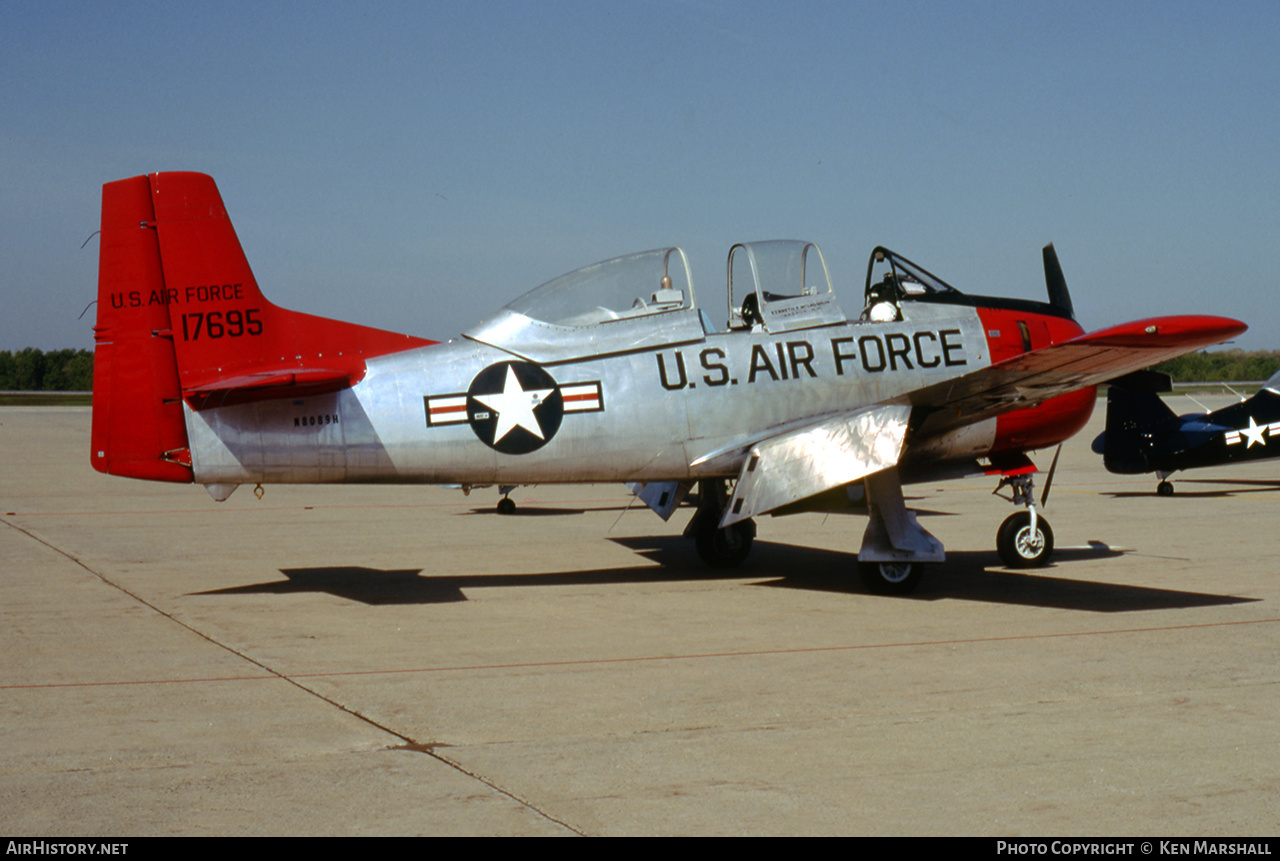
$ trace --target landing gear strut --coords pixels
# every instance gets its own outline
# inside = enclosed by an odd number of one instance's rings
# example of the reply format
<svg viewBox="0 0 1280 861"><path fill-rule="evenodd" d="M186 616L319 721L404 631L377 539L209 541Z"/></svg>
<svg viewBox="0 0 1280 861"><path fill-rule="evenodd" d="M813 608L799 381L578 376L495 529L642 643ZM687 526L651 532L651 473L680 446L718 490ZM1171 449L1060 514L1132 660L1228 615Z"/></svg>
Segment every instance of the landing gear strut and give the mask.
<svg viewBox="0 0 1280 861"><path fill-rule="evenodd" d="M705 563L714 568L735 568L741 565L750 554L756 532L754 521L750 519L742 520L723 528L718 527L729 498L724 480L700 480L698 508L685 533L694 537L699 555Z"/></svg>
<svg viewBox="0 0 1280 861"><path fill-rule="evenodd" d="M903 595L913 592L923 575L926 563L939 563L945 561L945 552L941 542L917 524L915 513L906 509L896 468L891 468L867 477L864 482L870 518L858 557L857 573L864 586L874 594Z"/></svg>
<svg viewBox="0 0 1280 861"><path fill-rule="evenodd" d="M1053 532L1047 520L1038 514L1034 498L1033 477L1029 474L1003 476L995 493L1007 486L1012 487L1013 503L1025 506L1026 510L1013 514L1002 523L997 534L997 549L1003 563L1010 568L1023 568L1040 567L1048 563L1052 555L1054 544Z"/></svg>

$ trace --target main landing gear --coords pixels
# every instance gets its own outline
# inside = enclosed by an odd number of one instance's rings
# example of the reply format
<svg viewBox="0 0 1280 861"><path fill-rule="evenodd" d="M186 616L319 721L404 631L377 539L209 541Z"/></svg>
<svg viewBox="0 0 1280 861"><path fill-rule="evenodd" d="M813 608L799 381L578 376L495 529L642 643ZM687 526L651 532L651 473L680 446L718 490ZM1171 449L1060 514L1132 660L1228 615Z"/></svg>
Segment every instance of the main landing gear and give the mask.
<svg viewBox="0 0 1280 861"><path fill-rule="evenodd" d="M887 595L904 595L913 591L923 576L925 564L917 562L858 562L858 575L860 580L867 589L873 593Z"/></svg>
<svg viewBox="0 0 1280 861"><path fill-rule="evenodd" d="M1001 480L994 494L1007 486L1012 488L1012 502L1025 506L1026 510L1011 515L1002 523L997 533L997 550L1002 561L1010 568L1023 568L1040 567L1048 563L1053 551L1054 539L1052 530L1047 520L1038 514L1034 498L1034 488L1031 474L1005 476Z"/></svg>
<svg viewBox="0 0 1280 861"><path fill-rule="evenodd" d="M870 474L863 480L870 519L858 555L857 572L864 586L874 594L903 595L912 592L922 579L926 566L946 560L942 543L918 524L916 514L905 507L899 475L896 467ZM1012 497L1004 497L1026 509L1013 514L1002 523L997 534L997 550L1002 561L1010 568L1033 568L1048 564L1054 548L1054 534L1047 520L1038 511L1047 498L1057 460L1056 454L1038 507L1035 501L1032 473L1004 476L994 492L998 495L1006 487L1011 488ZM755 523L748 518L721 529L720 524L731 497L725 479L700 480L697 511L684 533L695 540L700 557L710 566L723 569L740 566L749 554L756 534Z"/></svg>
<svg viewBox="0 0 1280 861"><path fill-rule="evenodd" d="M496 505L496 509L497 513L504 515L514 514L517 509L516 503L509 496L510 492L515 489L515 486L500 486L500 491L503 495Z"/></svg>
<svg viewBox="0 0 1280 861"><path fill-rule="evenodd" d="M904 595L914 590L923 576L926 564L943 562L945 558L944 545L917 523L915 513L906 509L896 467L866 477L864 482L870 518L858 556L857 573L864 586L873 593L888 595Z"/></svg>
<svg viewBox="0 0 1280 861"><path fill-rule="evenodd" d="M896 468L866 477L865 481L871 517L859 556L858 573L864 585L874 593L900 595L913 591L922 577L925 564L944 561L942 544L918 524L914 513L905 509ZM1039 514L1034 498L1034 486L1032 474L1004 476L995 492L1007 487L1012 489L1012 501L1026 508L1005 519L997 534L997 549L1003 562L1010 568L1029 568L1047 565L1054 548L1053 532L1047 520ZM1046 501L1057 459L1056 454L1040 505Z"/></svg>
<svg viewBox="0 0 1280 861"><path fill-rule="evenodd" d="M686 536L690 535L694 537L699 555L705 563L714 568L724 569L739 567L750 554L756 532L754 521L750 519L742 520L723 528L718 527L729 498L725 480L712 479L699 481L699 495L697 511L685 531Z"/></svg>

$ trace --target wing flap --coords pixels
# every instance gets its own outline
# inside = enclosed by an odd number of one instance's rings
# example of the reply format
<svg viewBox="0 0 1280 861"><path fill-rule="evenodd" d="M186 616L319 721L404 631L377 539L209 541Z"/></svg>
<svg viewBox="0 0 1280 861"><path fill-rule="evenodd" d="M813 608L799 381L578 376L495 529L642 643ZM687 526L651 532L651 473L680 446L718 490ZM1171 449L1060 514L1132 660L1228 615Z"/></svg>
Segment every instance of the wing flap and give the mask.
<svg viewBox="0 0 1280 861"><path fill-rule="evenodd" d="M836 416L759 442L749 452L720 525L724 527L853 481L895 465L901 454L911 410L909 405L889 404L869 407Z"/></svg>

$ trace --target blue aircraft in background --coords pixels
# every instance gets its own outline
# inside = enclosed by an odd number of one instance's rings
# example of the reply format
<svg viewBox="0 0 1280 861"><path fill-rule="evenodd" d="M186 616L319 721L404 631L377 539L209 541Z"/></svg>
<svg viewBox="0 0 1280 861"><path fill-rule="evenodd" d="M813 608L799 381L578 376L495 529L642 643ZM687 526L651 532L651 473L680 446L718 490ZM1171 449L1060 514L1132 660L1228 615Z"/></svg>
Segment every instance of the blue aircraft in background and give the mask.
<svg viewBox="0 0 1280 861"><path fill-rule="evenodd" d="M1139 389L1113 384L1108 391L1106 430L1093 441L1092 450L1103 456L1107 471L1119 474L1137 474L1155 472L1159 479L1156 493L1168 497L1175 491L1168 477L1177 471L1218 465L1280 457L1280 375L1279 371L1269 379L1254 397L1215 411L1177 416L1156 393L1172 389L1168 377L1154 373L1143 379Z"/></svg>

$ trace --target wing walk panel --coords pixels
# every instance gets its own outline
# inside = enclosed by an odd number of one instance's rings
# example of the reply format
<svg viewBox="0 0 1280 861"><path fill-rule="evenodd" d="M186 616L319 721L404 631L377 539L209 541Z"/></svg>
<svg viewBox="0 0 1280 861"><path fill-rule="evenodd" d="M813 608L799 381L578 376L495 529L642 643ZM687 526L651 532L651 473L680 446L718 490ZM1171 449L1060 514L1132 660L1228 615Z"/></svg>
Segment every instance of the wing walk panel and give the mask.
<svg viewBox="0 0 1280 861"><path fill-rule="evenodd" d="M911 410L910 406L894 404L872 406L828 419L823 422L767 439L753 446L747 457L720 525L724 527L858 479L895 465L901 454Z"/></svg>

